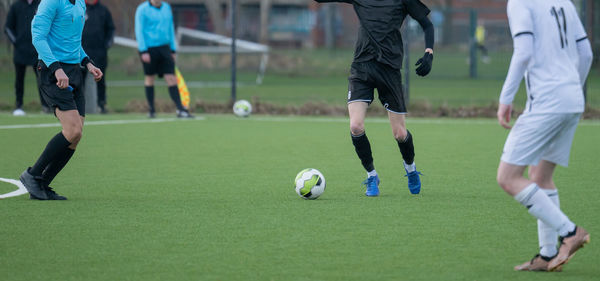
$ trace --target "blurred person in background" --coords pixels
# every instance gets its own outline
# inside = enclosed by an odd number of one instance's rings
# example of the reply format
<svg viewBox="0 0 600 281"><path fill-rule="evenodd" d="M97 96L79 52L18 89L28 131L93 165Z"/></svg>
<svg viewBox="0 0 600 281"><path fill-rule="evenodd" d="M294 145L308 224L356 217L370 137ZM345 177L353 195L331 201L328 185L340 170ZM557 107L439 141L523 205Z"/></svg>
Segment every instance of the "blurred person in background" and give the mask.
<svg viewBox="0 0 600 281"><path fill-rule="evenodd" d="M149 107L149 118L155 118L154 87L155 74L160 77L164 77L168 87L169 94L177 109L177 117L182 118L189 118L193 117L182 104L177 84L177 79L175 75L175 62L177 49L174 24L172 11L169 4L160 0L149 0L141 3L136 10L135 19L135 30L136 38L145 76L145 91Z"/></svg>
<svg viewBox="0 0 600 281"><path fill-rule="evenodd" d="M40 0L18 0L11 6L6 19L5 32L8 38L13 45L14 49L13 56L13 61L15 68L15 82L16 108L12 114L16 116L21 116L25 115L25 111L23 110L24 82L27 66L31 66L37 76L35 69L37 62L37 53L32 43L31 26L31 22L37 10ZM45 113L49 113L50 109L41 95L38 88L42 108Z"/></svg>
<svg viewBox="0 0 600 281"><path fill-rule="evenodd" d="M101 114L107 113L106 106L106 87L105 78L108 61L107 53L113 42L115 28L111 14L109 10L97 0L86 0L86 20L82 37L82 45L85 51L100 69L104 75L101 80L97 82L97 103L100 109Z"/></svg>
<svg viewBox="0 0 600 281"><path fill-rule="evenodd" d="M485 23L483 19L479 19L478 22L475 33L476 45L477 49L481 51L482 57L482 61L487 64L490 63L490 58L488 54L488 50L485 45L486 31L485 27Z"/></svg>

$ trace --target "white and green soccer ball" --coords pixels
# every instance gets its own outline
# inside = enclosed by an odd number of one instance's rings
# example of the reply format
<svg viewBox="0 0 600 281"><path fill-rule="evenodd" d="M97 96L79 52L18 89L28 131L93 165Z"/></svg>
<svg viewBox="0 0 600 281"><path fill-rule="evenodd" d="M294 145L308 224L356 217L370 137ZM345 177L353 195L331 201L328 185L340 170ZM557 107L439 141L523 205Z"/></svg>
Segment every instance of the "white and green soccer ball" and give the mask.
<svg viewBox="0 0 600 281"><path fill-rule="evenodd" d="M309 168L303 170L298 173L295 179L295 190L298 195L304 199L316 199L324 192L326 185L325 179L321 172L315 169Z"/></svg>
<svg viewBox="0 0 600 281"><path fill-rule="evenodd" d="M236 116L241 117L247 117L251 114L252 110L252 105L246 100L239 100L234 103L233 107L233 111Z"/></svg>

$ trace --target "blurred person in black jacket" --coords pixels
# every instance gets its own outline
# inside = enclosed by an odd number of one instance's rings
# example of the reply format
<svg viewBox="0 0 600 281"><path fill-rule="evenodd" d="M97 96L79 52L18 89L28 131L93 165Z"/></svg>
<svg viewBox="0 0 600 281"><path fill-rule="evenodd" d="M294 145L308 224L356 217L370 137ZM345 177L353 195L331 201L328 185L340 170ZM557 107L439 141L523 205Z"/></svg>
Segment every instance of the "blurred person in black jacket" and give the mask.
<svg viewBox="0 0 600 281"><path fill-rule="evenodd" d="M102 114L106 113L106 88L105 79L108 60L107 52L113 43L115 27L113 21L112 16L109 10L97 0L85 0L87 8L85 24L82 37L82 45L84 50L95 64L105 75L97 84L97 102Z"/></svg>
<svg viewBox="0 0 600 281"><path fill-rule="evenodd" d="M38 59L38 55L32 43L31 22L37 10L40 0L18 0L11 6L7 16L4 30L8 38L14 47L13 60L16 77L15 82L16 108L12 115L19 116L25 115L25 111L23 111L24 81L27 66L32 66L35 74L37 76L35 69ZM38 92L40 96L40 101L44 112L48 113L51 111L42 97L38 86Z"/></svg>

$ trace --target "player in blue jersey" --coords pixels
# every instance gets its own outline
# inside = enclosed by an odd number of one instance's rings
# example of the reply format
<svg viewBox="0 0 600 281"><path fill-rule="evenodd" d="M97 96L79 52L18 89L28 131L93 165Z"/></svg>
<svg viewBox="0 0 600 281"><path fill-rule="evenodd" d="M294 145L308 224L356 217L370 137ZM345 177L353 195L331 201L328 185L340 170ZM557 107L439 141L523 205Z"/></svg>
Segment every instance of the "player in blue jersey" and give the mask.
<svg viewBox="0 0 600 281"><path fill-rule="evenodd" d="M86 54L81 45L82 30L84 26L86 5L84 0L45 0L40 3L38 10L32 22L32 42L38 53L39 62L37 67L40 92L59 120L62 126L62 130L50 140L41 155L33 166L28 168L21 174L20 179L30 194L30 199L45 200L66 200L66 197L57 194L49 185L71 158L82 136L82 131L85 113L85 100L81 90L83 86L81 67L85 67L94 77L97 82L102 78L103 74L93 63Z"/></svg>
<svg viewBox="0 0 600 281"><path fill-rule="evenodd" d="M177 48L175 40L175 32L172 11L169 4L160 0L149 0L140 4L136 10L135 19L135 32L145 76L145 91L149 107L149 118L155 117L154 92L154 85L155 75L164 78L168 86L169 95L175 104L178 117L193 117L182 104L177 85L177 79L175 75L175 61Z"/></svg>

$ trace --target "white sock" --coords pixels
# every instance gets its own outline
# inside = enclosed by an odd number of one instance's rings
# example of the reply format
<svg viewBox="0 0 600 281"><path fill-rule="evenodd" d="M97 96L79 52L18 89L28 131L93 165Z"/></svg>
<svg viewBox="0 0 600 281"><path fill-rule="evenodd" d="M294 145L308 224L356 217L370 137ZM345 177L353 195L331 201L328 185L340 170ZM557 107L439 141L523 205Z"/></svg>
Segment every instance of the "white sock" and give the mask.
<svg viewBox="0 0 600 281"><path fill-rule="evenodd" d="M558 232L550 226L546 224L542 221L538 219L537 221L538 227L538 235L540 250L540 254L545 257L552 257L556 255L558 250L557 251L558 237ZM554 205L560 208L558 192L556 189L542 189L551 200Z"/></svg>
<svg viewBox="0 0 600 281"><path fill-rule="evenodd" d="M575 229L575 224L569 220L565 214L558 208L546 194L545 192L540 192L540 189L534 182L514 197L518 201L529 209L529 213L553 228L553 229L557 231L560 236L566 236L567 234Z"/></svg>
<svg viewBox="0 0 600 281"><path fill-rule="evenodd" d="M377 176L377 174L376 170L371 170L373 171L367 172L368 176L368 177Z"/></svg>
<svg viewBox="0 0 600 281"><path fill-rule="evenodd" d="M416 167L415 162L409 165L405 163L407 162L403 162L405 168L408 174L409 173L415 171L416 171Z"/></svg>

